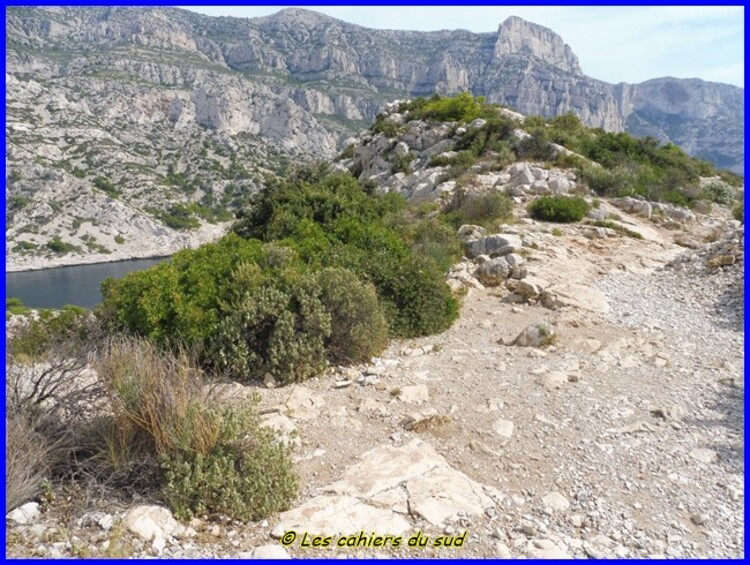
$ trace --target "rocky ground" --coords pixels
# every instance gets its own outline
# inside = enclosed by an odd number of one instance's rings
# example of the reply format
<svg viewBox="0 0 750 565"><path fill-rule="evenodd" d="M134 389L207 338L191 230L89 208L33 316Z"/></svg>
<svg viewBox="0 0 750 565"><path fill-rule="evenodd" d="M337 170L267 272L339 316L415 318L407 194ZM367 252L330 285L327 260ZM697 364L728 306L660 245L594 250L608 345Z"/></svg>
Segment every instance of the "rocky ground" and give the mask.
<svg viewBox="0 0 750 565"><path fill-rule="evenodd" d="M524 251L526 278L545 291L520 304L515 284L468 289L459 320L445 334L393 344L368 366L334 370L297 386L281 388L224 385L222 394L233 402L260 392L265 419L297 444L295 459L303 490L292 510L249 525L200 519L181 526L164 509L143 507L147 500L92 502L87 509L66 510L65 500L7 520L8 556L16 556L325 557L329 556L422 557L742 557L744 548L743 327L742 228L725 229L716 237L717 226L731 227L731 221L701 217L688 226L668 229L632 215L621 220L646 238L640 241L602 228L567 226L553 236L549 226L528 221L508 229L531 243ZM545 322L546 345L540 348L512 345L519 334ZM328 536L330 547L310 547L313 535ZM718 240L687 249L673 242ZM348 534L346 541L364 547L338 547L337 542ZM434 547L439 535L454 547ZM409 547L420 531L424 546Z"/></svg>

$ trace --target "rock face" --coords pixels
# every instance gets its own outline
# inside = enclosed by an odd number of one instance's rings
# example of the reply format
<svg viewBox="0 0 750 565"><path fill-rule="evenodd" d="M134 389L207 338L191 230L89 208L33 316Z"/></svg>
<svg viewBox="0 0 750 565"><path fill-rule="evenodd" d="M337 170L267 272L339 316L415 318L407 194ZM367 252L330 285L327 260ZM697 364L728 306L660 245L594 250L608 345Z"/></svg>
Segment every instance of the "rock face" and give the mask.
<svg viewBox="0 0 750 565"><path fill-rule="evenodd" d="M397 536L410 529L409 516L419 517L436 527L460 516L479 516L502 500L503 496L493 488L476 482L453 468L427 443L415 439L405 445L397 448L389 445L374 449L364 454L361 462L347 469L342 479L324 488L327 494L316 497L301 506L281 514L273 533L280 535L289 530L341 535L346 535L377 528Z"/></svg>
<svg viewBox="0 0 750 565"><path fill-rule="evenodd" d="M11 8L7 14L7 161L8 229L5 248L12 268L79 262L91 257L99 261L167 253L185 246L185 217L202 224L228 219L262 183L265 174L284 171L290 162L334 156L341 141L367 125L392 98L470 91L528 114L556 115L574 111L587 125L657 137L739 172L743 166L743 89L695 80L657 79L638 85L613 85L585 77L571 49L551 30L511 16L493 33L474 34L463 30L426 32L370 30L306 10L290 9L257 19L214 18L176 9L148 8ZM448 129L432 138L405 139L410 151L451 152ZM454 189L437 174L419 179L410 189L419 193ZM565 193L568 183L554 181L539 189ZM55 252L54 236L72 248ZM384 166L375 161L369 174ZM485 183L498 181L488 174Z"/></svg>
<svg viewBox="0 0 750 565"><path fill-rule="evenodd" d="M549 29L526 21L518 17L512 16L500 25L498 32L498 38L495 44L495 57L500 58L506 55L515 54L527 55L536 58L562 70L578 75L583 75L577 57L568 45L564 43L560 37Z"/></svg>

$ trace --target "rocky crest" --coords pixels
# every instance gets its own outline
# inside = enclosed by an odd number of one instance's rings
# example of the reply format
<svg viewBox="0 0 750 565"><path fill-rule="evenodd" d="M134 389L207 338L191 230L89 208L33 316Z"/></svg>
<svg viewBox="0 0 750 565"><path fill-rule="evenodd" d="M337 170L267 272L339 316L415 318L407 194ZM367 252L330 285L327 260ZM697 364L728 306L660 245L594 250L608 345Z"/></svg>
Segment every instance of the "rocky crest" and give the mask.
<svg viewBox="0 0 750 565"><path fill-rule="evenodd" d="M219 228L262 182L265 175L282 173L291 161L333 156L340 141L369 124L385 103L398 97L469 91L528 114L553 115L573 111L588 125L670 140L691 152L737 171L743 170L743 89L695 80L657 79L638 85L613 85L585 77L572 50L552 31L514 17L504 21L496 33L477 34L464 31L415 32L370 30L306 10L290 9L260 19L213 18L171 8L12 8L7 13L6 194L8 202L6 242L7 269L21 269L162 254L187 244L184 229L213 222ZM55 236L69 248L63 255L55 251ZM101 209L120 210L102 217Z"/></svg>

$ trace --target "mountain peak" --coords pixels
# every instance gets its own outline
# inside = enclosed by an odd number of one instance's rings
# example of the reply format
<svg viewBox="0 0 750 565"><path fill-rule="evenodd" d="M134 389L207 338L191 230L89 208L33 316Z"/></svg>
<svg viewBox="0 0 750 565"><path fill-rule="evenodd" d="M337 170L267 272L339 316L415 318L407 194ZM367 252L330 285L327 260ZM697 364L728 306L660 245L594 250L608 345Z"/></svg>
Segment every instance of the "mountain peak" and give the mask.
<svg viewBox="0 0 750 565"><path fill-rule="evenodd" d="M521 54L535 57L565 71L578 75L583 74L577 57L560 36L548 28L527 21L517 16L510 16L498 27L498 38L495 45L495 57L513 54Z"/></svg>

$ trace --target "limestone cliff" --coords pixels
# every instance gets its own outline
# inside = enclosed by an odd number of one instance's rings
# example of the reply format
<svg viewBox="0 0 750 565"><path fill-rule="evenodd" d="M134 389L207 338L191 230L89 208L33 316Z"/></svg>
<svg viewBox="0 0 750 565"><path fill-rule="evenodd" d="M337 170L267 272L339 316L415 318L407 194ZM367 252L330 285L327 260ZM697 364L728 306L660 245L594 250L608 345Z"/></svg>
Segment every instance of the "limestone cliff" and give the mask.
<svg viewBox="0 0 750 565"><path fill-rule="evenodd" d="M60 259L48 248L55 235L82 255L108 259L159 253L159 247L182 245L187 227L227 220L269 174L282 173L293 161L334 156L342 140L368 125L386 102L399 98L470 91L528 114L558 115L572 110L589 125L667 139L720 165L741 172L743 164L743 89L695 80L657 79L638 85L612 85L586 77L570 47L553 31L514 17L501 23L496 33L475 34L464 30L425 32L371 30L306 10L289 9L261 19L211 18L176 8L9 8L6 17L6 140L7 254L16 269ZM157 230L160 238L147 252L139 243ZM124 211L102 215L102 206Z"/></svg>

